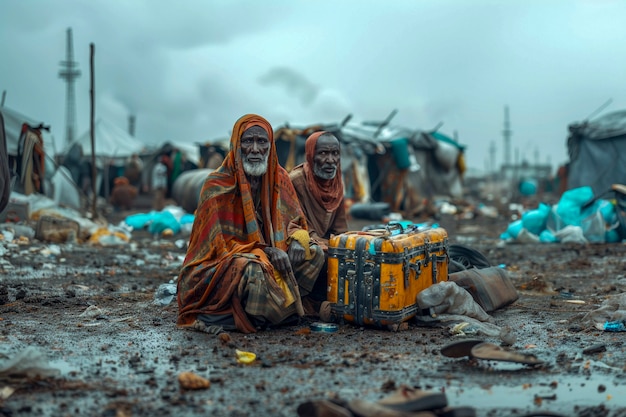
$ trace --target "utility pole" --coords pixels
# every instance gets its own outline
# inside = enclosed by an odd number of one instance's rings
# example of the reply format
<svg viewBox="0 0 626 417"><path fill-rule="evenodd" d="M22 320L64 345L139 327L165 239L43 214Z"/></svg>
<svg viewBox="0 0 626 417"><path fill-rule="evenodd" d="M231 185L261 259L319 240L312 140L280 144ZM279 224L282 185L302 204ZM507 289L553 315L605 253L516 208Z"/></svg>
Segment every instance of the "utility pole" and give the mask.
<svg viewBox="0 0 626 417"><path fill-rule="evenodd" d="M510 128L509 111L509 107L505 105L504 112L504 117L505 115L504 124L503 136L504 140L504 161L505 165L509 165L511 162L510 155L510 151L512 131Z"/></svg>
<svg viewBox="0 0 626 417"><path fill-rule="evenodd" d="M495 171L495 160L496 148L495 141L491 141L490 148L489 146L490 164L490 168L489 173L494 175Z"/></svg>
<svg viewBox="0 0 626 417"><path fill-rule="evenodd" d="M75 117L76 108L75 103L75 87L74 89L75 80L82 74L78 68L78 63L74 61L72 33L72 29L68 27L67 32L66 59L65 61L60 61L61 69L59 72L59 77L65 80L67 85L66 94L66 143L68 146L74 141L76 128Z"/></svg>
<svg viewBox="0 0 626 417"><path fill-rule="evenodd" d="M97 193L96 180L97 176L95 144L95 125L94 121L95 115L95 90L94 67L95 46L93 42L90 45L90 131L92 174L91 172L92 192L92 212L93 218L97 218ZM105 169L105 179L108 178L108 169ZM108 181L106 179L104 183L108 185ZM106 196L108 199L108 188Z"/></svg>

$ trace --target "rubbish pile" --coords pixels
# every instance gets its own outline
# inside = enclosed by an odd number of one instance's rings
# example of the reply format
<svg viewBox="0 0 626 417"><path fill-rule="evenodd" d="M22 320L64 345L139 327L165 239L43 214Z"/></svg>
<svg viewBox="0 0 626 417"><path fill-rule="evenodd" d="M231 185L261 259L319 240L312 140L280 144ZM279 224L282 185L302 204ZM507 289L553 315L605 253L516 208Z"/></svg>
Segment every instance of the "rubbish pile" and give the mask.
<svg viewBox="0 0 626 417"><path fill-rule="evenodd" d="M34 194L24 195L14 191L11 195L10 204L3 213L4 217L0 219L5 223L0 223L0 233L6 241L20 240L20 244L25 244L34 239L39 241L59 244L66 243L82 243L96 245L125 245L131 241L133 231L144 229L154 236L163 237L169 237L180 234L186 237L190 234L194 216L185 212L182 208L175 206L167 206L161 211L151 211L147 213L132 214L117 225L111 224L103 219L92 220L82 215L79 211L72 208L59 206L55 201L41 194Z"/></svg>
<svg viewBox="0 0 626 417"><path fill-rule="evenodd" d="M540 203L537 208L523 213L520 219L513 221L501 235L501 239L510 242L535 242L552 243L556 242L565 243L569 242L580 243L613 243L620 242L626 238L623 232L624 226L624 219L618 202L595 197L591 187L586 186L565 191L556 206Z"/></svg>

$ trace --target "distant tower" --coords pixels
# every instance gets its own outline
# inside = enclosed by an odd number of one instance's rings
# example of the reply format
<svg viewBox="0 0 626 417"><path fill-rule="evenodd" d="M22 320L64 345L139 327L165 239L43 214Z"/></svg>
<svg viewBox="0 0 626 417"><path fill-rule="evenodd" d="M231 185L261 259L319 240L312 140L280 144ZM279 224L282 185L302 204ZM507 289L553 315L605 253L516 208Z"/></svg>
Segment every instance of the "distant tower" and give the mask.
<svg viewBox="0 0 626 417"><path fill-rule="evenodd" d="M489 173L494 173L495 171L495 159L496 149L496 145L494 141L492 141L490 145L489 150L490 160Z"/></svg>
<svg viewBox="0 0 626 417"><path fill-rule="evenodd" d="M504 110L505 114L504 127L503 133L504 143L504 164L508 166L511 162L510 155L510 150L512 131L510 128L509 111L508 105L507 107L506 105Z"/></svg>
<svg viewBox="0 0 626 417"><path fill-rule="evenodd" d="M134 115L129 115L128 122L128 132L130 136L134 136L135 134L136 116Z"/></svg>
<svg viewBox="0 0 626 417"><path fill-rule="evenodd" d="M59 77L65 80L67 84L66 97L66 142L69 146L74 140L75 136L76 125L75 118L76 107L75 102L75 91L74 86L75 80L79 77L81 73L78 69L78 63L73 60L73 50L72 29L68 27L67 32L66 59L67 60L59 62L62 68L59 72Z"/></svg>

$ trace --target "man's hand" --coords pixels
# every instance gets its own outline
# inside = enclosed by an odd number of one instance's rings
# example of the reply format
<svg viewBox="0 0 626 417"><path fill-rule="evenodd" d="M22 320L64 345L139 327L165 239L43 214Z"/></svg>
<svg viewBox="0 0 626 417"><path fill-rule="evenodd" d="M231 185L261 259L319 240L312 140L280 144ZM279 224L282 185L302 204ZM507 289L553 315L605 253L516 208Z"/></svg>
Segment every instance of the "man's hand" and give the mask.
<svg viewBox="0 0 626 417"><path fill-rule="evenodd" d="M265 253L274 267L276 269L283 275L289 274L292 270L289 257L286 252L278 248L272 247L267 247L263 249Z"/></svg>
<svg viewBox="0 0 626 417"><path fill-rule="evenodd" d="M298 265L304 261L306 253L304 248L298 241L294 239L290 244L287 253L292 266Z"/></svg>

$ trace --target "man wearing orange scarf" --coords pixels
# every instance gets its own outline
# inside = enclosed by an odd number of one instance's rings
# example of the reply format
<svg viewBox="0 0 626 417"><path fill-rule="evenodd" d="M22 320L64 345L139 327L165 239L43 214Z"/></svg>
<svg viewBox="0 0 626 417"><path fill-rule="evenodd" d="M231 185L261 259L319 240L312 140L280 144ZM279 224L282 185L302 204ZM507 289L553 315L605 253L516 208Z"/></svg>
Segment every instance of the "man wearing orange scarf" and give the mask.
<svg viewBox="0 0 626 417"><path fill-rule="evenodd" d="M319 244L326 254L328 247L328 241L332 235L343 233L347 231L348 227L344 202L344 194L340 162L340 144L336 137L329 132L322 131L311 134L305 144L305 162L293 168L289 174L306 217L309 228L309 233L312 240ZM305 301L307 309L319 311L323 302L326 298L327 276L326 261L315 287L310 295Z"/></svg>
<svg viewBox="0 0 626 417"><path fill-rule="evenodd" d="M324 262L324 254L319 246L310 241L306 220L287 172L278 164L272 128L264 118L256 115L245 115L237 121L233 129L229 151L220 167L209 175L203 186L186 256L178 281L177 299L179 308L177 325L217 333L222 329L235 329L247 333L254 332L259 328L292 322L304 314L301 298L312 290Z"/></svg>
<svg viewBox="0 0 626 417"><path fill-rule="evenodd" d="M340 147L339 142L333 134L321 130L309 136L305 144L305 162L297 166L289 173L308 223L310 236L326 251L330 235L347 232L348 228L344 203L344 194L340 162Z"/></svg>

